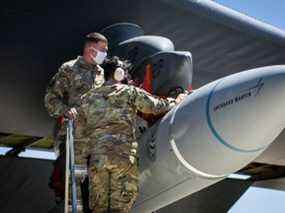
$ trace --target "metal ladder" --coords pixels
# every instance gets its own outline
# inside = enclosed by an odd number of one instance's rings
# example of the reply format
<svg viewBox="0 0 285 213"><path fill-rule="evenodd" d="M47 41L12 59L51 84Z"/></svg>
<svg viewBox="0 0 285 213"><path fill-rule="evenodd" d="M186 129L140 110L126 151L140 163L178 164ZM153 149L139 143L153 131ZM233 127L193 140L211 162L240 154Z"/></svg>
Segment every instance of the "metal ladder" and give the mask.
<svg viewBox="0 0 285 213"><path fill-rule="evenodd" d="M73 120L68 120L67 128L66 143L66 154L65 183L65 197L64 208L64 212L67 213L69 212L69 207L68 203L69 197L69 176L71 180L71 184L72 194L71 192L72 198L72 208L71 212L73 213L77 213L77 206L78 208L77 201L77 191L76 186L75 167L75 163L74 158L75 160L74 151L74 147L73 128Z"/></svg>

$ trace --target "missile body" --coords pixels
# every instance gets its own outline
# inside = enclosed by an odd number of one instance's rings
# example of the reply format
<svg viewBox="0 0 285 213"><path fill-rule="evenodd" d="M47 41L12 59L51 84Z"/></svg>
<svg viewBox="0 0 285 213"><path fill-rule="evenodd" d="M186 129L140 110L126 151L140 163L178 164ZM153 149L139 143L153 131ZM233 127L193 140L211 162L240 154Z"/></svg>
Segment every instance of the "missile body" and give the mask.
<svg viewBox="0 0 285 213"><path fill-rule="evenodd" d="M219 181L242 168L252 161L266 149L280 133L284 129L285 105L285 66L271 66L245 71L215 81L202 87L189 96L181 103L164 116L158 123L146 131L140 140L140 194L132 212L150 212L156 210Z"/></svg>

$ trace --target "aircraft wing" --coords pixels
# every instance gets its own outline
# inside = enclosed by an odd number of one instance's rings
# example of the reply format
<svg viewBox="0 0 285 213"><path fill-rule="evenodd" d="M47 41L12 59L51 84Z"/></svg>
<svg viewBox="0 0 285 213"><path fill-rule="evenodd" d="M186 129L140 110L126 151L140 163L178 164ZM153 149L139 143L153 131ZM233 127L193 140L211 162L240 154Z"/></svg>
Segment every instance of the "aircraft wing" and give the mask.
<svg viewBox="0 0 285 213"><path fill-rule="evenodd" d="M0 116L2 120L0 124L0 133L16 134L43 137L51 134L52 126L52 121L46 113L43 103L43 99L47 83L56 72L60 64L75 57L81 53L83 35L91 31L98 31L102 28L117 22L131 22L140 25L146 34L161 35L169 38L174 42L176 50L187 50L192 53L194 66L194 88L221 77L244 70L257 67L285 63L285 35L283 31L210 1L202 0L198 1L194 0L154 0L88 1L80 2L73 0L65 1L45 0L41 1L31 0L33 1L15 3L8 0L2 4L1 10L0 59L1 74L0 83Z"/></svg>

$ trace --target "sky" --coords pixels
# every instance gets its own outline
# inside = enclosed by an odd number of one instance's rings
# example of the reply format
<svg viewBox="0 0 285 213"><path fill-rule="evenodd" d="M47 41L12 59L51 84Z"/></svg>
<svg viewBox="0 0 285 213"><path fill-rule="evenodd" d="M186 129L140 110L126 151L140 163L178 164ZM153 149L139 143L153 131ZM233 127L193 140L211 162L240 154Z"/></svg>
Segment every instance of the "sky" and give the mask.
<svg viewBox="0 0 285 213"><path fill-rule="evenodd" d="M259 20L275 26L284 30L285 30L285 0L215 0L215 2L240 12L255 18Z"/></svg>
<svg viewBox="0 0 285 213"><path fill-rule="evenodd" d="M51 151L35 150L28 149L25 151L20 153L19 156L22 157L34 158L38 159L55 160L56 158L56 157L55 153ZM0 147L0 155L3 155L10 150L11 150L11 148L5 147Z"/></svg>
<svg viewBox="0 0 285 213"><path fill-rule="evenodd" d="M285 212L285 192L257 187L250 187L236 203L231 208L228 213L250 213L254 212L263 213L270 213L268 212L280 213ZM216 2L230 8L238 11L262 21L275 26L285 31L285 0L216 0Z"/></svg>
<svg viewBox="0 0 285 213"><path fill-rule="evenodd" d="M243 195L228 212L229 213L281 213L285 212L285 205L284 201L285 199L285 193L284 191L280 191L264 188L262 188L251 186Z"/></svg>

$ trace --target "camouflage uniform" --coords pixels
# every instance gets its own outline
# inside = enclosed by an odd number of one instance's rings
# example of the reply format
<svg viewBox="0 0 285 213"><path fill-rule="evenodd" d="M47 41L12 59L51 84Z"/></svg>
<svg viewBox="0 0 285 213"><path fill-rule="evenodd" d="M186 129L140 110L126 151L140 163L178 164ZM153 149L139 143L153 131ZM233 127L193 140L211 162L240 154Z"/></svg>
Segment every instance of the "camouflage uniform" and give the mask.
<svg viewBox="0 0 285 213"><path fill-rule="evenodd" d="M81 96L87 92L92 88L96 88L101 86L104 82L104 72L102 68L98 65L87 64L80 55L77 59L69 61L65 63L59 68L59 72L53 77L49 84L47 88L47 93L45 97L45 105L50 115L55 118L58 118L66 113L69 109L73 107L78 108L80 105L80 100ZM55 147L58 148L60 144L65 141L66 128L63 126L61 127L56 127L54 137L55 135Z"/></svg>
<svg viewBox="0 0 285 213"><path fill-rule="evenodd" d="M138 110L144 113L160 114L169 111L175 104L174 99L168 99L166 100L155 98L145 91L135 87L121 84L106 84L99 88L90 90L84 98L83 103L79 111L79 117L83 127L81 130L77 129L75 136L78 139L86 139L85 147L82 151L81 155L90 156L88 171L90 183L90 206L94 213L108 212L108 207L111 212L129 212L138 194L138 181L137 152L138 146L135 129Z"/></svg>
<svg viewBox="0 0 285 213"><path fill-rule="evenodd" d="M79 57L74 60L69 61L65 63L59 68L59 72L52 78L47 88L47 93L45 96L45 105L50 115L51 116L57 119L61 117L72 107L78 108L80 105L80 97L92 88L100 87L104 82L104 70L98 65L87 64L80 55ZM57 123L55 126L54 133L55 149L58 155L60 154L55 163L50 185L54 190L58 198L63 199L64 193L65 173L64 175L65 167L65 145L66 125ZM77 164L85 164L86 160L79 155L77 150L81 150L81 148L75 147L76 159L75 158ZM75 143L80 146L82 143ZM78 195L80 191L78 187ZM80 128L79 124L77 128Z"/></svg>

